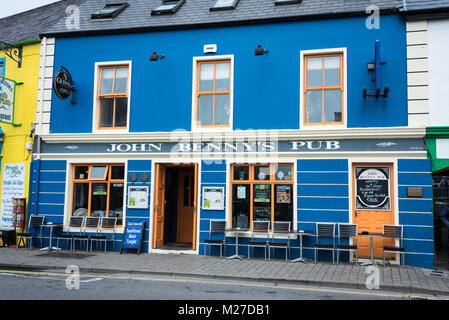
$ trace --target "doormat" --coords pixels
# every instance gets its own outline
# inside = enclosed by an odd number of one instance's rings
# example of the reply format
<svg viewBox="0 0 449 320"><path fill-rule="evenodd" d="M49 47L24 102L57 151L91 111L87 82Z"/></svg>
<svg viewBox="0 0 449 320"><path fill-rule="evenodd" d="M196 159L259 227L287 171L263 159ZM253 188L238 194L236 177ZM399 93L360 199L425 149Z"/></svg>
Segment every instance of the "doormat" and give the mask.
<svg viewBox="0 0 449 320"><path fill-rule="evenodd" d="M51 251L53 252L48 252L36 255L36 256L43 257L63 258L72 259L82 259L94 256L96 255L94 254L75 253L69 252L65 252Z"/></svg>

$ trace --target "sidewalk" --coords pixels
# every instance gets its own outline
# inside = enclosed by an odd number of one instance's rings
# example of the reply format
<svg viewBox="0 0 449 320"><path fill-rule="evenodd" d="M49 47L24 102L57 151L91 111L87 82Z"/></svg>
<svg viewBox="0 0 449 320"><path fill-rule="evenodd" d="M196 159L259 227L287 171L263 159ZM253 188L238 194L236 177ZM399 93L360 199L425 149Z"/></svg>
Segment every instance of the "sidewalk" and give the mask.
<svg viewBox="0 0 449 320"><path fill-rule="evenodd" d="M128 253L121 254L114 252L105 253L96 251L88 254L82 251L72 252L52 252L49 257L47 251L5 248L0 248L0 269L31 270L57 270L64 271L68 265L75 265L79 267L81 272L85 272L149 274L170 276L201 277L215 279L226 279L250 281L262 281L303 285L361 289L366 289L366 281L367 277L366 268L359 265L346 263L334 264L327 262L292 263L281 260L264 261L263 259L239 260L222 258L211 256L202 256L183 254L151 254L143 253L139 255ZM448 272L437 273L430 270L406 266L387 266L379 266L380 272L380 290L407 293L412 293L449 295L449 279ZM60 255L71 255L69 257Z"/></svg>

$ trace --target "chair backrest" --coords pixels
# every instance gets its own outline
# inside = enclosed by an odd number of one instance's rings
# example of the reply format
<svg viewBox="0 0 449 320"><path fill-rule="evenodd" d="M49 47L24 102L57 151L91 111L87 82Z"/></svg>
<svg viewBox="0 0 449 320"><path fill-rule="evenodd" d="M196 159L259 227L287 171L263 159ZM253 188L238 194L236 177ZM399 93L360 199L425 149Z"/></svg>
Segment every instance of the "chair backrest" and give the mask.
<svg viewBox="0 0 449 320"><path fill-rule="evenodd" d="M102 217L101 221L101 225L100 229L108 229L113 230L114 234L115 233L115 229L117 221L117 218L115 217Z"/></svg>
<svg viewBox="0 0 449 320"><path fill-rule="evenodd" d="M226 222L225 220L210 220L210 233L223 233L225 232Z"/></svg>
<svg viewBox="0 0 449 320"><path fill-rule="evenodd" d="M31 215L30 217L29 224L29 228L34 227L39 227L44 224L44 216Z"/></svg>
<svg viewBox="0 0 449 320"><path fill-rule="evenodd" d="M265 233L269 233L270 221L253 221L252 224L252 232Z"/></svg>
<svg viewBox="0 0 449 320"><path fill-rule="evenodd" d="M383 233L384 237L390 237L395 238L402 239L403 233L402 235L403 230L402 226L392 225L383 225Z"/></svg>
<svg viewBox="0 0 449 320"><path fill-rule="evenodd" d="M84 228L84 230L89 229L95 229L95 232L97 232L100 226L100 217L86 217Z"/></svg>
<svg viewBox="0 0 449 320"><path fill-rule="evenodd" d="M290 222L284 222L274 221L273 224L273 233L283 233L288 234L290 231Z"/></svg>
<svg viewBox="0 0 449 320"><path fill-rule="evenodd" d="M357 237L357 233L358 225L356 224L338 224L338 234L339 238L344 238Z"/></svg>
<svg viewBox="0 0 449 320"><path fill-rule="evenodd" d="M80 229L84 227L85 217L73 216L71 216L69 222L69 227L72 228L80 228Z"/></svg>
<svg viewBox="0 0 449 320"><path fill-rule="evenodd" d="M317 237L327 237L334 238L335 236L335 224L333 223L317 223L316 225Z"/></svg>

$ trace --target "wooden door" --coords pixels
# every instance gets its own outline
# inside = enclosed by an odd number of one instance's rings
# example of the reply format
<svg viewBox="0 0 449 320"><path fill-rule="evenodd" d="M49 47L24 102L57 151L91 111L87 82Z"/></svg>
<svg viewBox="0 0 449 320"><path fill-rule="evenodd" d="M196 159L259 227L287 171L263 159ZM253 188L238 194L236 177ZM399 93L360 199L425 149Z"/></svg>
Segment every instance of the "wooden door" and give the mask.
<svg viewBox="0 0 449 320"><path fill-rule="evenodd" d="M194 209L193 214L193 230L192 249L196 251L197 231L197 221L198 195L198 164L194 164L194 188L193 193L194 191L193 202Z"/></svg>
<svg viewBox="0 0 449 320"><path fill-rule="evenodd" d="M156 180L154 202L154 215L153 248L159 248L163 246L164 242L164 225L165 211L164 213L165 205L165 188L166 170L166 166L162 164L156 164Z"/></svg>
<svg viewBox="0 0 449 320"><path fill-rule="evenodd" d="M394 210L393 175L392 164L374 164L353 164L353 219L354 223L358 224L358 234L364 231L378 233L382 233L382 228L383 224L394 224ZM358 236L358 257L370 257L370 237L364 236ZM382 237L373 237L373 248L374 258L382 258L383 254L383 241Z"/></svg>
<svg viewBox="0 0 449 320"><path fill-rule="evenodd" d="M195 193L195 186L194 167L188 168L183 168L179 170L179 174L178 201L178 212L177 235L177 242L183 242L192 243L194 234L193 230L194 220L194 213L195 207L194 203Z"/></svg>

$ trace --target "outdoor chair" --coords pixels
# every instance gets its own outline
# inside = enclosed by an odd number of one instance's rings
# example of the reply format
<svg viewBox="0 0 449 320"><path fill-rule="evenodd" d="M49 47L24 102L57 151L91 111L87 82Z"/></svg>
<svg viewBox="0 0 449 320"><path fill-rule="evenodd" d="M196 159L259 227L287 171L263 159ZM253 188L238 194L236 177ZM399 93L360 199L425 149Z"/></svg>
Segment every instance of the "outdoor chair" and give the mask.
<svg viewBox="0 0 449 320"><path fill-rule="evenodd" d="M270 259L269 235L270 221L252 221L252 229L251 240L248 241L248 261L250 258L250 248L252 248L252 253L254 257L254 247L264 248L264 256L266 261L267 255L267 250L269 259ZM258 238L263 237L267 240L255 240L255 236Z"/></svg>
<svg viewBox="0 0 449 320"><path fill-rule="evenodd" d="M226 256L226 238L224 232L225 234L226 221L224 220L216 220L214 219L210 221L209 238L204 240L205 244L204 252L204 256L206 254L207 246L208 244L209 246L209 255L210 253L210 246L219 246L220 248L220 258L222 257L223 249L224 247L224 252ZM220 238L219 239L213 234L218 234Z"/></svg>
<svg viewBox="0 0 449 320"><path fill-rule="evenodd" d="M272 247L273 248L273 252L274 254L274 249L279 249L277 248L285 249L286 253L286 260L287 262L289 255L290 257L290 222L283 222L275 221L272 225L272 238L270 242L269 243L269 249L270 251ZM275 237L280 235L283 236L287 235L287 240L285 241L279 239L275 241Z"/></svg>
<svg viewBox="0 0 449 320"><path fill-rule="evenodd" d="M86 235L88 239L87 242L87 252L89 248L89 241L90 243L90 249L92 252L92 236L94 236L98 235L100 226L100 217L86 217L85 223L84 226L84 235Z"/></svg>
<svg viewBox="0 0 449 320"><path fill-rule="evenodd" d="M39 228L39 236L41 244L41 249L42 247L42 226L44 222L44 216L32 215L31 214L29 221L26 233L21 233L17 234L18 240L16 248L19 248L21 242L21 240L24 246L26 245L24 239L29 240L29 249L31 250L32 246L32 242L33 236L37 236L38 234L32 231L38 228Z"/></svg>
<svg viewBox="0 0 449 320"><path fill-rule="evenodd" d="M68 232L65 232L56 236L57 241L57 245L55 246L59 247L59 240L67 240L67 246L70 240L70 251L74 251L75 240L79 240L81 241L83 240L87 242L87 238L83 233L82 235L85 218L84 216L71 216L69 220ZM80 232L80 234L76 235L71 232ZM72 230L76 228L76 231Z"/></svg>
<svg viewBox="0 0 449 320"><path fill-rule="evenodd" d="M333 223L317 223L316 226L316 237L317 237L315 245L315 263L317 260L318 250L328 250L332 251L332 263L334 263L334 255L335 233L335 224ZM323 243L323 239L328 241ZM331 239L331 243L327 243L330 241Z"/></svg>
<svg viewBox="0 0 449 320"><path fill-rule="evenodd" d="M107 244L109 240L113 241L113 245L115 249L115 233L116 229L117 219L116 217L102 217L101 220L99 231L97 235L92 235L90 236L91 244L91 249L92 247L92 241L103 242L104 242L104 251L106 254L107 248ZM111 233L113 234L108 234Z"/></svg>
<svg viewBox="0 0 449 320"><path fill-rule="evenodd" d="M340 260L340 252L342 251L355 252L356 256L355 262L358 263L357 244L357 236L358 224L353 224L340 223L338 226L338 238L336 247L337 253L337 265ZM352 244L350 243L352 238Z"/></svg>
<svg viewBox="0 0 449 320"><path fill-rule="evenodd" d="M405 249L403 245L403 227L396 225L383 225L383 261L385 265L386 256L385 253L399 253L399 264L401 264L401 254L402 256L402 264L404 261L404 257ZM391 238L395 240L395 244L391 246L385 243L386 238ZM396 240L399 245L397 247Z"/></svg>

